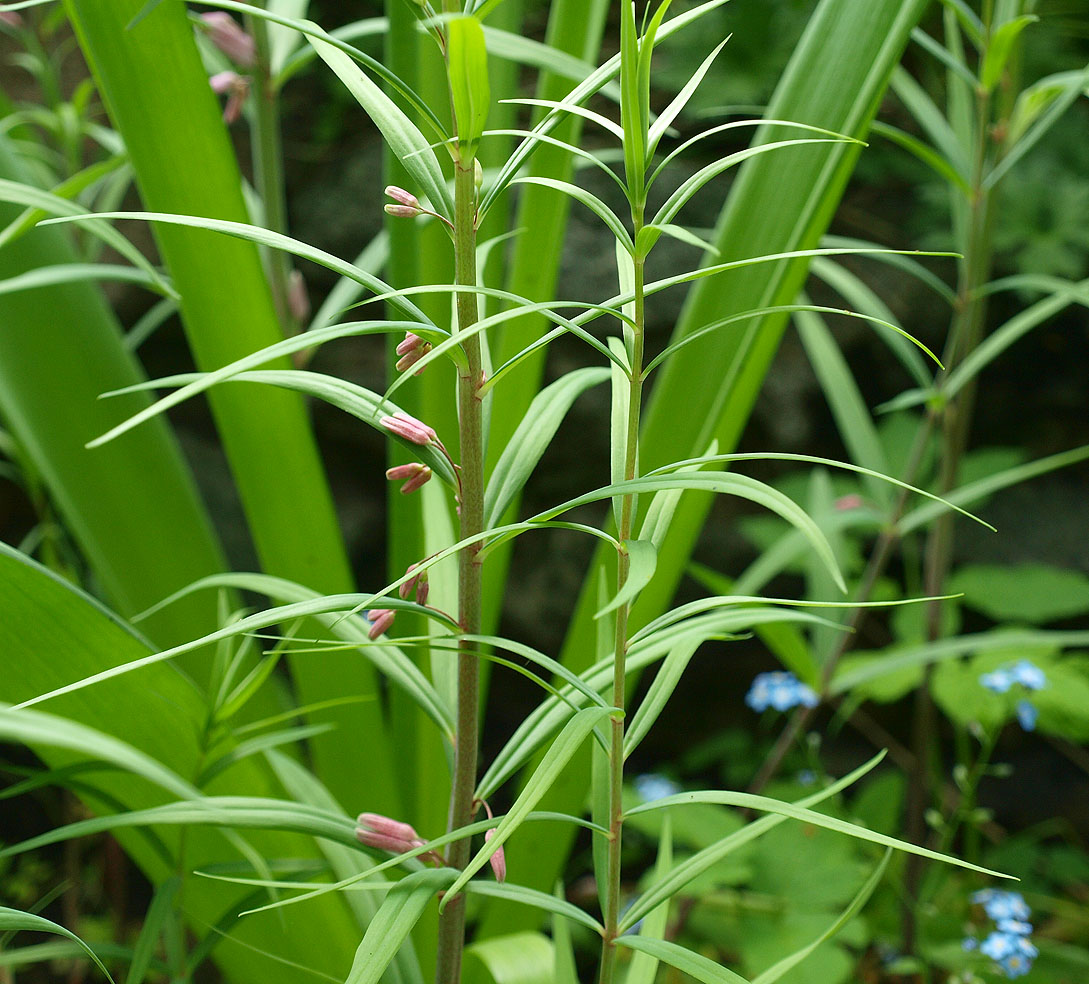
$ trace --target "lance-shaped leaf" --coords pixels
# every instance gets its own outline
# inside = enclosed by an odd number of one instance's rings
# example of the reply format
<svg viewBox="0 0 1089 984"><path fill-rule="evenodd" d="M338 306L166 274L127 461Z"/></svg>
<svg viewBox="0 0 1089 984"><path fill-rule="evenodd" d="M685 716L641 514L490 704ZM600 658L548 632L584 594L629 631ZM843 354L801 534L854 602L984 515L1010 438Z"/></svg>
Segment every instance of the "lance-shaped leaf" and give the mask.
<svg viewBox="0 0 1089 984"><path fill-rule="evenodd" d="M480 21L471 15L451 18L446 24L447 33L448 73L451 96L457 128L457 137L461 167L465 168L471 165L486 124L489 108L490 96L485 38Z"/></svg>
<svg viewBox="0 0 1089 984"><path fill-rule="evenodd" d="M452 199L436 155L423 135L415 125L397 106L359 67L350 57L338 48L315 36L308 35L307 40L345 85L378 127L387 143L426 195L435 210L452 222L454 209Z"/></svg>
<svg viewBox="0 0 1089 984"><path fill-rule="evenodd" d="M66 928L41 916L6 907L0 907L0 930L9 931L28 931L61 935L76 943L99 968L109 981L114 984L114 980L100 958L88 944Z"/></svg>

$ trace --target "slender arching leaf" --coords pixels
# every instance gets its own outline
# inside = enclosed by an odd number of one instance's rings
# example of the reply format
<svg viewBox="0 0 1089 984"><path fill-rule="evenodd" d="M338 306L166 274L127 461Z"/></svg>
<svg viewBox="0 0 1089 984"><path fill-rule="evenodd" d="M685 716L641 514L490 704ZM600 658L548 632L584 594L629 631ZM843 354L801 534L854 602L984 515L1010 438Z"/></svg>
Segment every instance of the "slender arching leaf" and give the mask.
<svg viewBox="0 0 1089 984"><path fill-rule="evenodd" d="M817 947L837 934L861 911L883 877L893 850L888 848L879 864L841 915L822 934L809 944L779 961L753 979L752 984L772 984L813 952Z"/></svg>
<svg viewBox="0 0 1089 984"><path fill-rule="evenodd" d="M615 944L648 954L676 968L685 974L705 984L749 984L747 979L721 966L709 958L673 942L640 936L620 936Z"/></svg>
<svg viewBox="0 0 1089 984"><path fill-rule="evenodd" d="M594 618L600 618L624 605L630 605L653 576L656 565L657 552L653 543L648 540L629 540L621 543L621 549L628 554L630 565L629 574L624 586L608 604L598 610Z"/></svg>
<svg viewBox="0 0 1089 984"><path fill-rule="evenodd" d="M727 473L674 472L668 475L647 476L609 485L578 497L532 517L531 521L550 519L568 510L588 503L635 492L669 489L695 489L739 496L759 504L777 513L804 533L826 565L841 590L846 589L830 546L811 518L786 496L769 486L747 476Z"/></svg>
<svg viewBox="0 0 1089 984"><path fill-rule="evenodd" d="M307 40L345 85L382 132L386 141L429 199L432 207L449 221L453 221L454 205L437 157L420 131L384 92L359 67L351 58L338 48L309 34Z"/></svg>
<svg viewBox="0 0 1089 984"><path fill-rule="evenodd" d="M673 122L682 111L702 81L714 60L730 38L729 34L713 49L670 103L650 126L647 153L647 164L649 164L661 139Z"/></svg>
<svg viewBox="0 0 1089 984"><path fill-rule="evenodd" d="M457 489L457 479L450 460L434 444L418 445L391 432L381 424L383 418L402 412L397 406L378 394L354 383L331 376L305 370L286 370L258 370L235 372L221 379L222 383L251 383L272 385L302 393L319 399L348 413L372 427L384 436L402 445L453 489ZM188 387L200 382L203 375L190 373L168 377L131 387L129 391L171 386ZM104 435L98 442L104 442L109 435Z"/></svg>
<svg viewBox="0 0 1089 984"><path fill-rule="evenodd" d="M693 655L700 645L700 641L686 641L669 652L642 700L624 736L624 758L628 759L653 725L671 697Z"/></svg>
<svg viewBox="0 0 1089 984"><path fill-rule="evenodd" d="M443 868L412 873L393 885L368 928L357 950L345 984L378 984L390 963L434 896L448 887L457 873L453 870Z"/></svg>
<svg viewBox="0 0 1089 984"><path fill-rule="evenodd" d="M351 279L385 297L394 298L397 292L373 275L333 255L295 239L261 227L239 222L194 216L151 212L100 212L59 217L43 221L42 225L73 221L87 226L100 225L110 219L123 219L140 220L209 230L276 249L280 249L314 262ZM436 328L423 312L406 300L394 302L411 317L428 327Z"/></svg>
<svg viewBox="0 0 1089 984"><path fill-rule="evenodd" d="M571 719L553 743L509 810L496 827L494 835L483 846L449 888L440 907L440 911L444 908L446 901L457 894L461 889L523 822L597 724L606 717L620 712L610 707L593 707L579 711Z"/></svg>
<svg viewBox="0 0 1089 984"><path fill-rule="evenodd" d="M619 217L603 202L593 194L570 183L551 178L535 176L527 176L514 179L511 184L528 183L554 189L567 195L584 205L601 218L617 240L622 243L629 253L634 252L634 245L629 234Z"/></svg>
<svg viewBox="0 0 1089 984"><path fill-rule="evenodd" d="M588 389L605 381L610 373L606 368L584 368L567 374L541 391L534 399L514 434L494 467L485 492L484 521L486 526L493 526L499 522L507 507L521 491L575 399Z"/></svg>
<svg viewBox="0 0 1089 984"><path fill-rule="evenodd" d="M147 910L141 930L134 947L125 984L142 984L154 956L160 937L168 923L175 918L175 900L182 883L180 878L176 876L163 882L156 890L151 903Z"/></svg>
<svg viewBox="0 0 1089 984"><path fill-rule="evenodd" d="M42 932L63 936L77 944L99 968L109 981L115 983L107 968L92 948L75 934L59 924L40 916L6 907L0 907L0 930Z"/></svg>

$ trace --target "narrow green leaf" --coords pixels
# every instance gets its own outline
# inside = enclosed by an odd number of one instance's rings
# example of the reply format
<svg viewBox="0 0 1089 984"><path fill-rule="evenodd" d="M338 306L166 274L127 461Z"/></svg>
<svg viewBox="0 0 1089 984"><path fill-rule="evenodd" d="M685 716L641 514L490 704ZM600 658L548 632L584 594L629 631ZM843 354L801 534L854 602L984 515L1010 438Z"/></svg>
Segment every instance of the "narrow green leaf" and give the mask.
<svg viewBox="0 0 1089 984"><path fill-rule="evenodd" d="M145 915L143 924L133 949L132 956L125 984L142 984L145 978L166 923L176 918L175 909L175 899L181 886L181 879L175 876L163 882L156 890Z"/></svg>
<svg viewBox="0 0 1089 984"><path fill-rule="evenodd" d="M746 979L714 962L708 958L676 943L639 936L620 936L615 944L648 954L705 984L749 984Z"/></svg>
<svg viewBox="0 0 1089 984"><path fill-rule="evenodd" d="M446 889L457 873L451 869L436 869L416 872L407 876L393 886L369 926L357 950L345 984L378 984L387 968L432 899L437 893Z"/></svg>
<svg viewBox="0 0 1089 984"><path fill-rule="evenodd" d="M653 576L657 559L657 550L650 540L630 540L622 542L620 549L628 553L630 565L629 574L624 586L610 602L595 613L595 618L600 618L624 605L630 605Z"/></svg>
<svg viewBox="0 0 1089 984"><path fill-rule="evenodd" d="M686 105L703 80L712 63L724 46L730 39L731 35L727 35L712 51L705 59L666 108L661 113L649 128L647 155L647 165L649 166L660 140Z"/></svg>
<svg viewBox="0 0 1089 984"><path fill-rule="evenodd" d="M654 984L659 966L658 958L645 951L637 951L634 955L625 980L625 984ZM668 814L663 820L654 869L654 876L659 878L664 876L673 865L673 848L671 819ZM640 936L650 939L664 939L667 931L670 905L668 898L645 918L639 931Z"/></svg>
<svg viewBox="0 0 1089 984"><path fill-rule="evenodd" d="M667 655L641 702L624 736L624 756L626 760L638 746L667 704L700 643L689 641L679 645Z"/></svg>
<svg viewBox="0 0 1089 984"><path fill-rule="evenodd" d="M449 221L453 221L453 202L437 157L420 131L384 92L340 49L312 35L308 35L307 39L321 57L337 75L379 128L387 143L419 185L430 201L432 207Z"/></svg>
<svg viewBox="0 0 1089 984"><path fill-rule="evenodd" d="M602 201L591 193L570 183L551 178L532 175L512 180L512 184L526 183L554 189L567 195L584 205L601 218L614 236L630 253L635 250L630 236L619 217Z"/></svg>
<svg viewBox="0 0 1089 984"><path fill-rule="evenodd" d="M959 171L943 156L920 139L893 126L876 120L871 129L872 133L882 136L901 147L935 172L938 176L955 185L965 194L970 194L971 188L967 177Z"/></svg>
<svg viewBox="0 0 1089 984"><path fill-rule="evenodd" d="M751 984L772 984L807 957L819 946L839 933L862 909L882 879L891 857L892 849L889 847L875 870L863 885L850 904L831 926L816 939L806 946L779 961L753 979Z"/></svg>
<svg viewBox="0 0 1089 984"><path fill-rule="evenodd" d="M1027 14L1016 17L1004 23L992 33L986 46L980 73L980 84L985 92L991 92L998 83L1004 71L1014 46L1022 31L1029 25L1038 21L1039 17Z"/></svg>
<svg viewBox="0 0 1089 984"><path fill-rule="evenodd" d="M468 882L465 889L475 895L498 898L508 901L530 906L542 911L562 916L567 920L585 927L599 935L603 935L603 928L599 922L585 910L561 897L541 892L508 882L501 883L492 881L477 880Z"/></svg>
<svg viewBox="0 0 1089 984"><path fill-rule="evenodd" d="M64 936L78 945L99 968L110 982L114 984L113 979L103 962L90 946L66 928L43 917L6 907L0 907L0 930L41 932Z"/></svg>
<svg viewBox="0 0 1089 984"><path fill-rule="evenodd" d="M494 836L487 841L449 888L440 904L440 912L444 908L446 901L457 894L469 880L503 844L520 825L563 770L564 766L581 746L594 727L606 717L618 713L615 709L607 707L593 707L577 712L557 737L507 813L496 827Z"/></svg>
<svg viewBox="0 0 1089 984"><path fill-rule="evenodd" d="M486 527L498 524L507 508L521 492L522 488L551 441L575 399L588 389L605 381L610 373L607 369L591 367L577 370L567 374L541 391L534 399L510 441L505 447L490 476L485 494L484 517Z"/></svg>
<svg viewBox="0 0 1089 984"><path fill-rule="evenodd" d="M484 131L489 110L490 97L485 37L480 20L471 16L450 18L446 23L447 41L447 68L459 148L460 166L466 168L472 163L481 137Z"/></svg>

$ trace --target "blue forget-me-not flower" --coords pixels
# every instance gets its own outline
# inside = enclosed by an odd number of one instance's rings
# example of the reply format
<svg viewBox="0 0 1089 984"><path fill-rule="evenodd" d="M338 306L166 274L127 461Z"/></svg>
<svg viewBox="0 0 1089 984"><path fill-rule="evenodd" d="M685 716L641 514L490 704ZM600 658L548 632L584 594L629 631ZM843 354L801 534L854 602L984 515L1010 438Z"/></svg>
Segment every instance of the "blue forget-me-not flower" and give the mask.
<svg viewBox="0 0 1089 984"><path fill-rule="evenodd" d="M784 711L799 705L814 707L819 701L817 694L809 687L801 682L793 673L779 671L757 674L745 698L745 702L754 710L760 712L771 707L778 711Z"/></svg>

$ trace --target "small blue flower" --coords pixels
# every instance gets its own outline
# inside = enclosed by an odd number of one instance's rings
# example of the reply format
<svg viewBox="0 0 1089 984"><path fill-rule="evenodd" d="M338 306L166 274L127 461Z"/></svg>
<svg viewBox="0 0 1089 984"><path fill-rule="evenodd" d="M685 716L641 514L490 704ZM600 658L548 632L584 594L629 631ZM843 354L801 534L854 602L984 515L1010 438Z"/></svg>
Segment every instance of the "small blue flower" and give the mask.
<svg viewBox="0 0 1089 984"><path fill-rule="evenodd" d="M1023 730L1031 732L1035 730L1038 717L1038 710L1029 700L1020 700L1016 706L1016 712L1018 720Z"/></svg>
<svg viewBox="0 0 1089 984"><path fill-rule="evenodd" d="M800 682L793 673L779 671L757 674L745 698L745 702L755 711L762 712L770 707L781 712L799 705L810 707L816 706L819 701L817 694L808 686Z"/></svg>
<svg viewBox="0 0 1089 984"><path fill-rule="evenodd" d="M642 800L647 803L661 799L680 793L682 789L680 785L665 777L657 774L644 774L636 777L634 783L637 793Z"/></svg>
<svg viewBox="0 0 1089 984"><path fill-rule="evenodd" d="M811 769L804 769L799 772L796 778L799 785L805 787L812 786L817 780L817 776L815 771Z"/></svg>
<svg viewBox="0 0 1089 984"><path fill-rule="evenodd" d="M1008 692L1014 681L1012 677L1008 671L1004 669L999 669L980 676L980 683L988 689L1000 694Z"/></svg>
<svg viewBox="0 0 1089 984"><path fill-rule="evenodd" d="M1033 928L1031 924L1025 921L1013 919L1005 919L997 921L997 931L1011 935L1026 936L1031 934Z"/></svg>
<svg viewBox="0 0 1089 984"><path fill-rule="evenodd" d="M962 949L966 951L976 951L979 947L979 941L974 937L965 937L962 942Z"/></svg>
<svg viewBox="0 0 1089 984"><path fill-rule="evenodd" d="M996 931L992 931L979 947L980 952L994 960L1000 962L1016 952L1016 941L1021 937Z"/></svg>
<svg viewBox="0 0 1089 984"><path fill-rule="evenodd" d="M1029 660L1021 660L1008 669L1013 681L1030 690L1040 690L1046 686L1046 676L1042 670Z"/></svg>
<svg viewBox="0 0 1089 984"><path fill-rule="evenodd" d="M969 899L974 903L982 904L987 915L997 922L1005 920L1028 920L1032 912L1019 892L984 889L973 894Z"/></svg>

